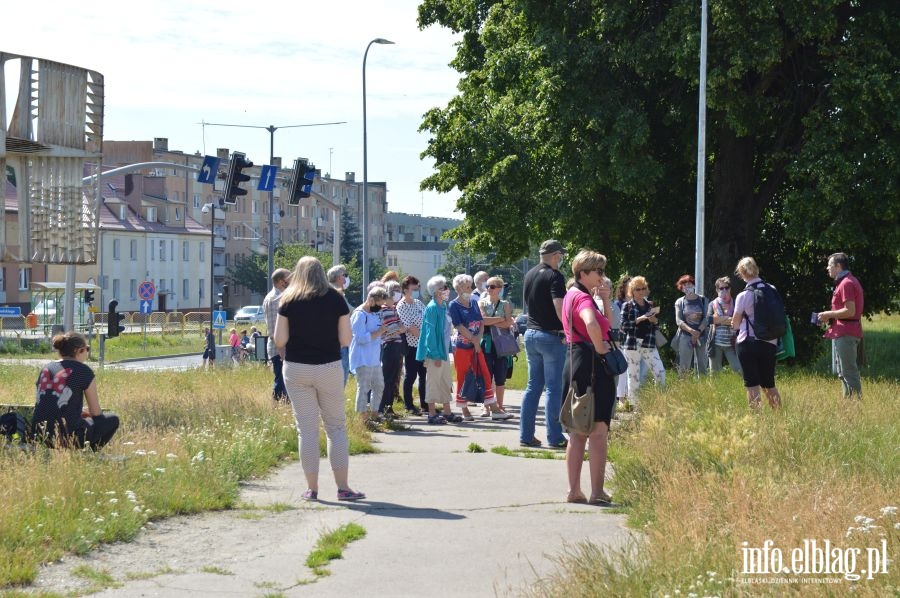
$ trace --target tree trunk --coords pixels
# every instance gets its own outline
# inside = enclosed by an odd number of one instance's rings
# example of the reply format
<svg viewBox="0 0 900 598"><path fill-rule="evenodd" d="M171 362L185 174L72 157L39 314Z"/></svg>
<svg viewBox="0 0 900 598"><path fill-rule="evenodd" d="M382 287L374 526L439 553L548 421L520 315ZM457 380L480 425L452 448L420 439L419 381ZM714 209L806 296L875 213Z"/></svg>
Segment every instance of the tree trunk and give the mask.
<svg viewBox="0 0 900 598"><path fill-rule="evenodd" d="M756 179L754 165L755 142L752 137L738 137L728 126L722 126L715 149L712 182L713 207L706 248L705 272L706 292L710 291L716 278L733 274L735 266L740 258L753 253L755 236L764 207L754 193ZM718 118L719 123L724 119Z"/></svg>

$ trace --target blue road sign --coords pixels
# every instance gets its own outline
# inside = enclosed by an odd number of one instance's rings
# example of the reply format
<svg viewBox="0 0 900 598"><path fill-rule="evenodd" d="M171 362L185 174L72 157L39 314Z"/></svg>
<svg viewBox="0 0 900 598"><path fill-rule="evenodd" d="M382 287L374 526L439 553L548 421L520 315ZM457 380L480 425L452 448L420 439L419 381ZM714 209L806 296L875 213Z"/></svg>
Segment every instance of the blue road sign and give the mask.
<svg viewBox="0 0 900 598"><path fill-rule="evenodd" d="M140 303L140 313L145 314L152 314L152 300L142 300Z"/></svg>
<svg viewBox="0 0 900 598"><path fill-rule="evenodd" d="M271 165L262 165L258 186L258 191L269 191L273 190L278 167Z"/></svg>
<svg viewBox="0 0 900 598"><path fill-rule="evenodd" d="M20 307L0 307L0 317L15 317L19 316L20 318L22 312Z"/></svg>
<svg viewBox="0 0 900 598"><path fill-rule="evenodd" d="M213 313L212 329L224 329L226 320L226 312L223 310L214 310Z"/></svg>
<svg viewBox="0 0 900 598"><path fill-rule="evenodd" d="M212 156L205 156L203 164L197 178L197 182L208 184L215 184L220 160L216 157Z"/></svg>

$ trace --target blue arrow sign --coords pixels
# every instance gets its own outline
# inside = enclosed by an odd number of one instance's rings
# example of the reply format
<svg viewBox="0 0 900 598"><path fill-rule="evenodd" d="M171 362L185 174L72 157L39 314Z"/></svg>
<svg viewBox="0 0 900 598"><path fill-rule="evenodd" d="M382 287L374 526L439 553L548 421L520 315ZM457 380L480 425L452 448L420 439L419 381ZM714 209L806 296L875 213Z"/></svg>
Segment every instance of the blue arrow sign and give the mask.
<svg viewBox="0 0 900 598"><path fill-rule="evenodd" d="M145 314L152 314L152 300L142 300L140 303L140 313Z"/></svg>
<svg viewBox="0 0 900 598"><path fill-rule="evenodd" d="M226 320L226 312L223 310L215 310L213 312L213 316L212 329L224 329Z"/></svg>
<svg viewBox="0 0 900 598"><path fill-rule="evenodd" d="M203 164L197 178L197 182L208 184L215 184L220 160L216 157L212 156L205 156Z"/></svg>
<svg viewBox="0 0 900 598"><path fill-rule="evenodd" d="M21 316L21 307L0 307L0 317L14 317Z"/></svg>
<svg viewBox="0 0 900 598"><path fill-rule="evenodd" d="M257 189L260 191L269 191L273 190L278 167L271 165L264 165L261 167L261 171Z"/></svg>

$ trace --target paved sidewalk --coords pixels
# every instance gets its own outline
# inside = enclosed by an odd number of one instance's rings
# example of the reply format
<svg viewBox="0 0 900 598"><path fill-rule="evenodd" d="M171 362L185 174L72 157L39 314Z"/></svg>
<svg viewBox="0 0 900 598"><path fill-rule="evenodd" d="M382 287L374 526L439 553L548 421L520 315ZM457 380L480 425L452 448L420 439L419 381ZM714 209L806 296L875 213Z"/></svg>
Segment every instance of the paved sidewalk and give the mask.
<svg viewBox="0 0 900 598"><path fill-rule="evenodd" d="M412 425L408 431L375 434L381 454L351 457L351 486L366 493L370 499L355 504L339 503L326 459L322 461L319 503L304 503L299 495L306 489L302 469L295 461L266 479L245 486L241 499L260 507L277 503L296 507L286 511L232 511L163 520L132 543L107 546L84 558L71 557L43 569L35 587L74 589L70 569L80 564L108 570L120 581L130 574L174 571L131 582L99 594L103 596L265 596L268 592L288 596L477 596L516 595L538 576L554 571L553 557L568 545L584 540L617 547L630 537L622 516L599 507L566 504L565 461L508 457L488 452L495 446L518 448L518 419L498 423L476 417L477 422L429 427L421 417L404 420ZM347 546L343 559L330 562L331 575L316 580L304 561L321 532L352 521L366 528L366 537ZM507 390L507 403L515 413L522 393ZM472 441L489 451L477 454L466 452ZM588 471L585 463L583 488L589 492ZM538 421L538 436L543 437L542 420Z"/></svg>

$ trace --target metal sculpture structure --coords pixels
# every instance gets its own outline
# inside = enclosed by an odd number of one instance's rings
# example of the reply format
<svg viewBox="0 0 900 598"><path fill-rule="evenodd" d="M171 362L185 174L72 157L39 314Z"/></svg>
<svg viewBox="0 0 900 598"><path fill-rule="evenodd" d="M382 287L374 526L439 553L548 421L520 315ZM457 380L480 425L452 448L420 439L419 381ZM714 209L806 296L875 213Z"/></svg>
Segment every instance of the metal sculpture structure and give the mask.
<svg viewBox="0 0 900 598"><path fill-rule="evenodd" d="M104 103L104 79L98 72L49 60L0 52L0 203L0 261L63 264L96 264L98 253L99 200L100 176L93 176L83 183L86 174L98 175L101 167ZM18 239L7 239L7 219L11 217L6 201L7 167L11 167L17 188ZM16 100L11 119L7 120L7 72L17 61L19 66L18 84L15 88Z"/></svg>

